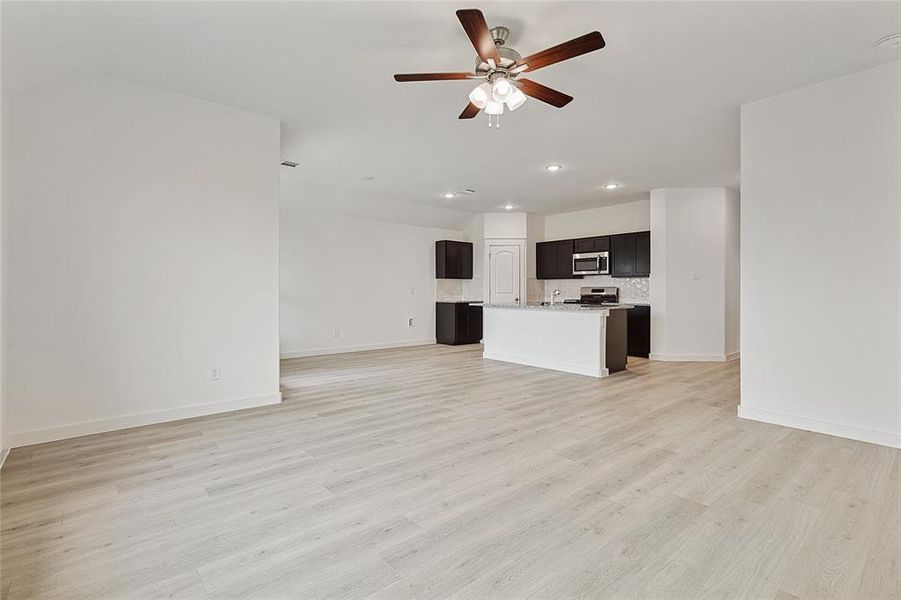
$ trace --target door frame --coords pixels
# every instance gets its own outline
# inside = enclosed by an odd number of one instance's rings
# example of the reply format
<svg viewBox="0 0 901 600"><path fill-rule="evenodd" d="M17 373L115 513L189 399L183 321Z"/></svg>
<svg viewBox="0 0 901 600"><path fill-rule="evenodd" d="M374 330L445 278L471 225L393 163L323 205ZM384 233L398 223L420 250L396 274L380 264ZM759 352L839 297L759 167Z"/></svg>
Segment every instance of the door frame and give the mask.
<svg viewBox="0 0 901 600"><path fill-rule="evenodd" d="M520 283L519 304L523 305L527 304L526 292L527 288L526 276L527 272L526 265L526 249L527 245L525 239L515 239L493 238L484 240L485 245L483 263L483 271L485 279L484 288L485 295L484 300L486 304L490 302L491 295L491 279L490 262L491 248L494 246L518 246L520 251Z"/></svg>

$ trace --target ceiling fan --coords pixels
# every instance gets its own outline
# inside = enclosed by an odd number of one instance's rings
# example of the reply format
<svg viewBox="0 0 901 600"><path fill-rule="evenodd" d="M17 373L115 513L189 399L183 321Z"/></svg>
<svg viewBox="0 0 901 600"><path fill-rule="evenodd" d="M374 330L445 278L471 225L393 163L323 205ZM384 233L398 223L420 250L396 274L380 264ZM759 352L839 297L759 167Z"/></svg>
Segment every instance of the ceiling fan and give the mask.
<svg viewBox="0 0 901 600"><path fill-rule="evenodd" d="M525 102L527 95L561 109L573 99L573 97L520 76L524 73L532 71L603 48L606 44L601 34L595 31L536 53L523 57L514 49L505 45L510 31L504 27L489 28L481 11L476 9L462 9L455 12L477 53L474 72L459 72L395 74L394 79L399 82L463 80L467 79L484 80L469 95L469 103L458 118L471 119L483 109L489 116L489 127L492 115L499 116L505 109L516 110Z"/></svg>

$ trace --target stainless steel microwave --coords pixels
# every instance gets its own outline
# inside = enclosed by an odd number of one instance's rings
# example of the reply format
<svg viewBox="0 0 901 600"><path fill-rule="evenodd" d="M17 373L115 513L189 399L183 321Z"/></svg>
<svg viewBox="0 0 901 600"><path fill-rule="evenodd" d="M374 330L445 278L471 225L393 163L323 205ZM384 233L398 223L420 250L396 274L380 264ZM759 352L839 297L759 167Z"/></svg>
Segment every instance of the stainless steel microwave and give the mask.
<svg viewBox="0 0 901 600"><path fill-rule="evenodd" d="M585 253L573 254L573 275L605 275L609 274L609 252L594 252L592 253Z"/></svg>

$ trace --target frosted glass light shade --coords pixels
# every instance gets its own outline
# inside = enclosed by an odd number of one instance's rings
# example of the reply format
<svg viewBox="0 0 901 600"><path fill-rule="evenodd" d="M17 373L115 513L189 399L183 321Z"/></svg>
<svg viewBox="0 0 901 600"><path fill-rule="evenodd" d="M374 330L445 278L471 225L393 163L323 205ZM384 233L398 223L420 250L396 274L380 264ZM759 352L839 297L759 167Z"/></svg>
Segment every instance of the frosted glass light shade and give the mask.
<svg viewBox="0 0 901 600"><path fill-rule="evenodd" d="M484 110L487 114L492 115L498 115L503 114L504 110L504 106L502 102L498 102L491 100L487 102Z"/></svg>
<svg viewBox="0 0 901 600"><path fill-rule="evenodd" d="M472 91L469 95L469 101L479 109L484 109L488 101L491 100L491 94L492 90L491 85L487 83L483 83L472 90Z"/></svg>
<svg viewBox="0 0 901 600"><path fill-rule="evenodd" d="M503 102L514 87L510 83L506 78L500 78L495 80L492 87L492 95L494 100L498 102Z"/></svg>
<svg viewBox="0 0 901 600"><path fill-rule="evenodd" d="M509 110L513 111L520 107L526 100L527 96L519 89L514 86L512 90L507 96L506 101Z"/></svg>

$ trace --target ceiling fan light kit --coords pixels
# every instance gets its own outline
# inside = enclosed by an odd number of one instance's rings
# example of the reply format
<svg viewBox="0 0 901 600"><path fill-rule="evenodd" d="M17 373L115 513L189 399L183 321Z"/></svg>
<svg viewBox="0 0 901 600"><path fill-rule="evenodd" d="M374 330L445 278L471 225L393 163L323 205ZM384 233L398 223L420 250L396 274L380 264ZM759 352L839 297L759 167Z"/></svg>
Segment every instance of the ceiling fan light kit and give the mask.
<svg viewBox="0 0 901 600"><path fill-rule="evenodd" d="M514 111L525 103L526 99L526 95L519 89L514 87L506 99L507 107L508 105L509 110Z"/></svg>
<svg viewBox="0 0 901 600"><path fill-rule="evenodd" d="M492 90L491 85L486 82L479 85L470 93L469 98L472 103L480 109L484 109L488 101L492 94Z"/></svg>
<svg viewBox="0 0 901 600"><path fill-rule="evenodd" d="M492 86L492 95L495 101L500 102L504 102L512 89L512 86L506 77L500 77L494 79Z"/></svg>
<svg viewBox="0 0 901 600"><path fill-rule="evenodd" d="M513 111L524 105L527 95L560 109L571 101L572 97L527 79L519 79L522 73L529 72L603 48L606 44L601 34L595 31L523 58L515 49L505 46L510 32L506 27L496 27L489 29L482 12L476 9L464 9L455 12L477 53L474 72L395 74L394 79L398 82L479 79L484 81L469 93L469 103L459 115L458 119L471 119L483 110L489 117L489 128L491 124L491 116L495 116L495 123L499 128L499 117L505 109Z"/></svg>

